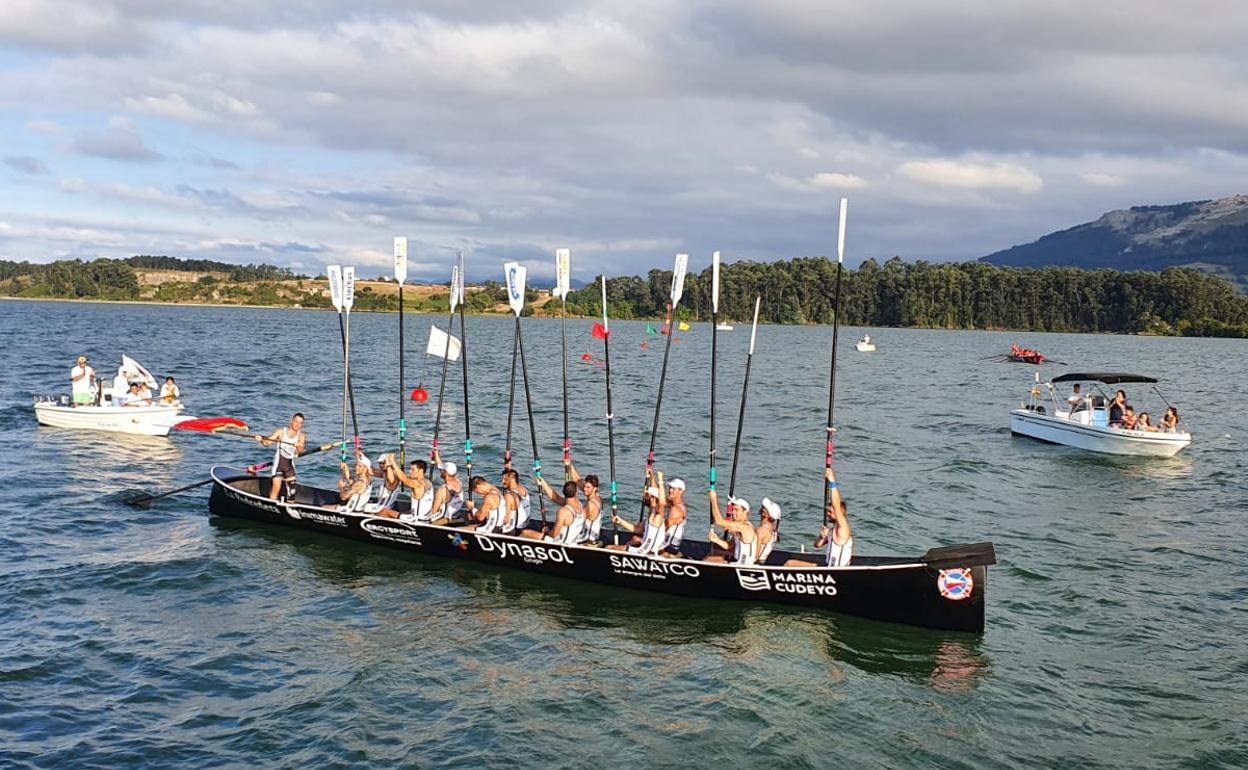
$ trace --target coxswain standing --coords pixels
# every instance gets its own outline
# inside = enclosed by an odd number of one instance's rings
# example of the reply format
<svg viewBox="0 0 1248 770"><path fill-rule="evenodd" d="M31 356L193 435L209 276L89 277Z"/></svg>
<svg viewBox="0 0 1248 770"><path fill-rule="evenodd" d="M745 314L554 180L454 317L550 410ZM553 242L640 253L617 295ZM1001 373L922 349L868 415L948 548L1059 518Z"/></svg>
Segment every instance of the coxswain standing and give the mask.
<svg viewBox="0 0 1248 770"><path fill-rule="evenodd" d="M853 542L850 526L847 517L847 507L840 494L832 469L828 468L824 473L829 495L828 507L825 511L825 522L815 543L815 548L825 548L825 567L842 567L849 566L852 560ZM821 566L810 562L797 559L789 559L784 566Z"/></svg>
<svg viewBox="0 0 1248 770"><path fill-rule="evenodd" d="M78 356L75 366L71 370L71 387L73 406L88 406L94 402L96 372L89 364L86 356Z"/></svg>
<svg viewBox="0 0 1248 770"><path fill-rule="evenodd" d="M730 550L732 554L731 563L744 566L755 564L758 545L758 538L755 528L750 524L748 516L749 510L748 504L744 500L736 499L730 505L731 520L724 517L718 508L717 491L708 491L708 501L715 526L720 527L733 536L732 545L717 535L713 526L708 534L709 540L726 551ZM726 561L725 557L717 554L706 557L705 561Z"/></svg>
<svg viewBox="0 0 1248 770"><path fill-rule="evenodd" d="M276 442L277 446L272 464L272 477L269 498L276 501L284 484L293 485L297 479L294 463L295 458L303 452L306 444L306 436L303 432L304 418L303 413L294 413L288 425L275 430L269 437L256 436L257 440L266 447Z"/></svg>

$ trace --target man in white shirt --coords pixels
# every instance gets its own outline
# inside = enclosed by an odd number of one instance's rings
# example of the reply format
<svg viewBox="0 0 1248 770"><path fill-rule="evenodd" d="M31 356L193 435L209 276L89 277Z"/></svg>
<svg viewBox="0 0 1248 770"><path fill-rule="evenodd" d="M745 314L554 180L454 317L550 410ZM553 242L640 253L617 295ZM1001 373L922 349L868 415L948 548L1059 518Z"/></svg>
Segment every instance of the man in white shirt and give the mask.
<svg viewBox="0 0 1248 770"><path fill-rule="evenodd" d="M78 356L75 366L71 370L71 386L74 406L91 405L94 401L95 379L95 370L88 365L88 359L84 356Z"/></svg>

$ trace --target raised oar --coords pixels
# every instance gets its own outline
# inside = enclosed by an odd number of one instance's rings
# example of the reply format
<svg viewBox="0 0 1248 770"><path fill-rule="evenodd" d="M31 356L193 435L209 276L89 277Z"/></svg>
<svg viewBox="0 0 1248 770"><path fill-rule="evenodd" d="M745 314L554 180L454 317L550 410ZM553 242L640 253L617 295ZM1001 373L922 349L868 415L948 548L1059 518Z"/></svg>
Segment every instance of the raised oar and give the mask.
<svg viewBox="0 0 1248 770"><path fill-rule="evenodd" d="M506 440L504 456L504 470L512 469L512 451L513 423L515 392L515 384L518 348L518 318L517 327L513 332L513 350L511 367Z"/></svg>
<svg viewBox="0 0 1248 770"><path fill-rule="evenodd" d="M360 438L358 422L355 418L354 400L350 377L350 314L353 304L355 281L355 267L343 267L342 279L343 284L344 332L344 382L347 394L352 406L352 422L354 433L354 447L357 452L360 448Z"/></svg>
<svg viewBox="0 0 1248 770"><path fill-rule="evenodd" d="M533 414L531 394L523 345L520 320L524 305L525 281L527 269L515 262L509 262L504 265L509 304L515 316L515 336L521 364L521 370L526 402L526 406L532 446L534 475L540 482L542 478L540 457ZM538 488L539 509L543 525L546 526L546 514L544 500L539 483Z"/></svg>
<svg viewBox="0 0 1248 770"><path fill-rule="evenodd" d="M841 198L838 238L838 257L835 287L834 322L831 356L825 450L825 471L831 468L833 451L834 414L837 352L839 337L839 323L841 316L840 299L847 212L847 198ZM829 493L828 485L823 483L823 509L826 515Z"/></svg>
<svg viewBox="0 0 1248 770"><path fill-rule="evenodd" d="M561 353L562 375L563 417L563 450L564 482L571 479L571 453L569 421L566 335L566 295L570 287L570 249L556 249L556 286L553 294L561 299Z"/></svg>
<svg viewBox="0 0 1248 770"><path fill-rule="evenodd" d="M654 464L654 458L661 407L672 341L675 336L675 329L669 320L667 337L661 369L650 442L646 463L646 472L647 483ZM670 311L674 319L679 300L683 292L683 284L687 267L688 254L677 254L675 259L670 297L671 297ZM639 516L644 512L644 501Z"/></svg>
<svg viewBox="0 0 1248 770"><path fill-rule="evenodd" d="M459 299L458 295L459 277L459 267L457 263L453 268L450 289L449 305L450 309L447 322L445 349L443 353L443 362L438 401L435 417L435 423L432 436L432 455L436 455L438 451L441 419L442 415L452 336L451 332L455 313Z"/></svg>
<svg viewBox="0 0 1248 770"><path fill-rule="evenodd" d="M149 507L152 501L170 496L211 483L214 480L210 476L208 479L190 484L165 492L153 495L141 495L127 499L125 502L130 505L143 508ZM302 452L297 456L302 457L312 454L327 451L339 445L337 441L324 444ZM249 472L255 472L269 467L272 463L269 462L249 467Z"/></svg>
<svg viewBox="0 0 1248 770"><path fill-rule="evenodd" d="M404 283L407 275L407 237L394 237L394 277L399 286L398 292L399 310L399 404L400 408L398 433L399 443L399 458L400 468L407 468L405 451L406 443L406 433L405 406L407 399L404 375L404 319L403 296Z"/></svg>
<svg viewBox="0 0 1248 770"><path fill-rule="evenodd" d="M472 479L473 457L469 404L468 365L467 340L465 314L465 268L463 254L461 250L458 255L458 284L460 325L461 333L460 346L463 377L463 399L465 427L465 457L468 481ZM472 498L471 483L465 491L465 500L471 504ZM450 330L448 324L448 335Z"/></svg>
<svg viewBox="0 0 1248 770"><path fill-rule="evenodd" d="M347 359L346 330L343 318L343 300L344 292L342 267L338 265L330 265L327 269L327 275L331 293L331 301L338 314L344 361L343 370L341 453L340 459L344 464L347 459L347 406L349 390Z"/></svg>
<svg viewBox="0 0 1248 770"><path fill-rule="evenodd" d="M605 376L606 388L606 418L608 430L610 483L610 501L612 513L612 526L613 542L618 545L618 529L615 523L618 509L618 488L616 474L614 443L614 416L612 408L611 377L609 345L609 326L606 278L604 274L601 278L603 327L602 336L604 347Z"/></svg>
<svg viewBox="0 0 1248 770"><path fill-rule="evenodd" d="M755 348L758 318L761 304L761 297L756 297L751 333L744 376L734 448L730 479L729 497L734 496L739 455L745 415L752 359Z"/></svg>
<svg viewBox="0 0 1248 770"><path fill-rule="evenodd" d="M710 397L709 460L708 482L710 491L716 491L716 419L717 343L718 311L720 267L720 251L714 251L712 261L712 341L711 352ZM713 524L713 515L708 512Z"/></svg>

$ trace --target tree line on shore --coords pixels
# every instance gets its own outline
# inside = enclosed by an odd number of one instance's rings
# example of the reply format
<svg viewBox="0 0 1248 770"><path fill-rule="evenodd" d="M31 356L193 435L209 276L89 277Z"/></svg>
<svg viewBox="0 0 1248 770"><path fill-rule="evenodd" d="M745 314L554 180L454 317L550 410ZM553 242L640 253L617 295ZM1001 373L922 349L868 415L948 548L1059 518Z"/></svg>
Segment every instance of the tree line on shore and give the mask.
<svg viewBox="0 0 1248 770"><path fill-rule="evenodd" d="M978 262L954 263L905 262L895 257L881 265L871 259L842 275L841 322L848 325L967 329L1008 329L1057 332L1111 332L1248 338L1248 300L1222 279L1192 269L1169 268L1160 272L1096 270L1065 267L1013 268ZM329 300L304 277L270 265L241 266L202 260L139 256L127 260L61 261L41 265L0 260L0 295L92 299L139 299L140 285L134 268L227 273L225 281L207 275L194 282L176 282L159 286L150 298L157 301L227 301L239 304L299 304L306 307L329 307ZM720 320L749 321L755 296L762 296L761 321L773 323L831 323L835 316L836 265L822 256L765 263L745 261L722 265ZM672 271L655 269L645 276L607 278L608 308L613 319L662 318L669 298ZM710 267L687 276L678 316L685 320L710 321ZM466 310L485 313L506 302L505 287L491 281L466 293ZM570 315L601 315L601 289L597 281L570 292L567 301ZM363 310L397 310L397 296L364 290L356 293L356 308ZM446 295L436 293L419 300L409 297L406 308L413 311L438 311L445 307Z"/></svg>

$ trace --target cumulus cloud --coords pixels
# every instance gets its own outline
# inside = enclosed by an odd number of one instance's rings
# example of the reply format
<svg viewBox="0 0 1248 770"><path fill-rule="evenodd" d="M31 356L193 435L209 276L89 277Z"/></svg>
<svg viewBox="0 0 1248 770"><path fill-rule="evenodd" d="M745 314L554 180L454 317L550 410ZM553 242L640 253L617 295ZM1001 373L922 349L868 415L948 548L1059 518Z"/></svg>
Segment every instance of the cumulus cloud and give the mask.
<svg viewBox="0 0 1248 770"><path fill-rule="evenodd" d="M934 160L911 161L903 163L897 169L898 174L908 179L932 186L982 191L1008 191L1028 194L1038 192L1044 187L1042 178L1032 171L1018 164L1002 162L988 164L982 163L938 159Z"/></svg>
<svg viewBox="0 0 1248 770"><path fill-rule="evenodd" d="M1086 184L1096 187L1104 187L1113 188L1120 187L1125 183L1125 179L1121 175L1097 172L1085 172L1079 174L1079 178Z"/></svg>
<svg viewBox="0 0 1248 770"><path fill-rule="evenodd" d="M50 173L47 167L40 159L32 156L6 156L2 159L6 166L21 173L32 175L44 175Z"/></svg>
<svg viewBox="0 0 1248 770"><path fill-rule="evenodd" d="M102 131L80 131L69 147L70 151L78 154L119 161L143 163L163 160L164 156L146 145L142 137L133 129L122 123L115 123Z"/></svg>

